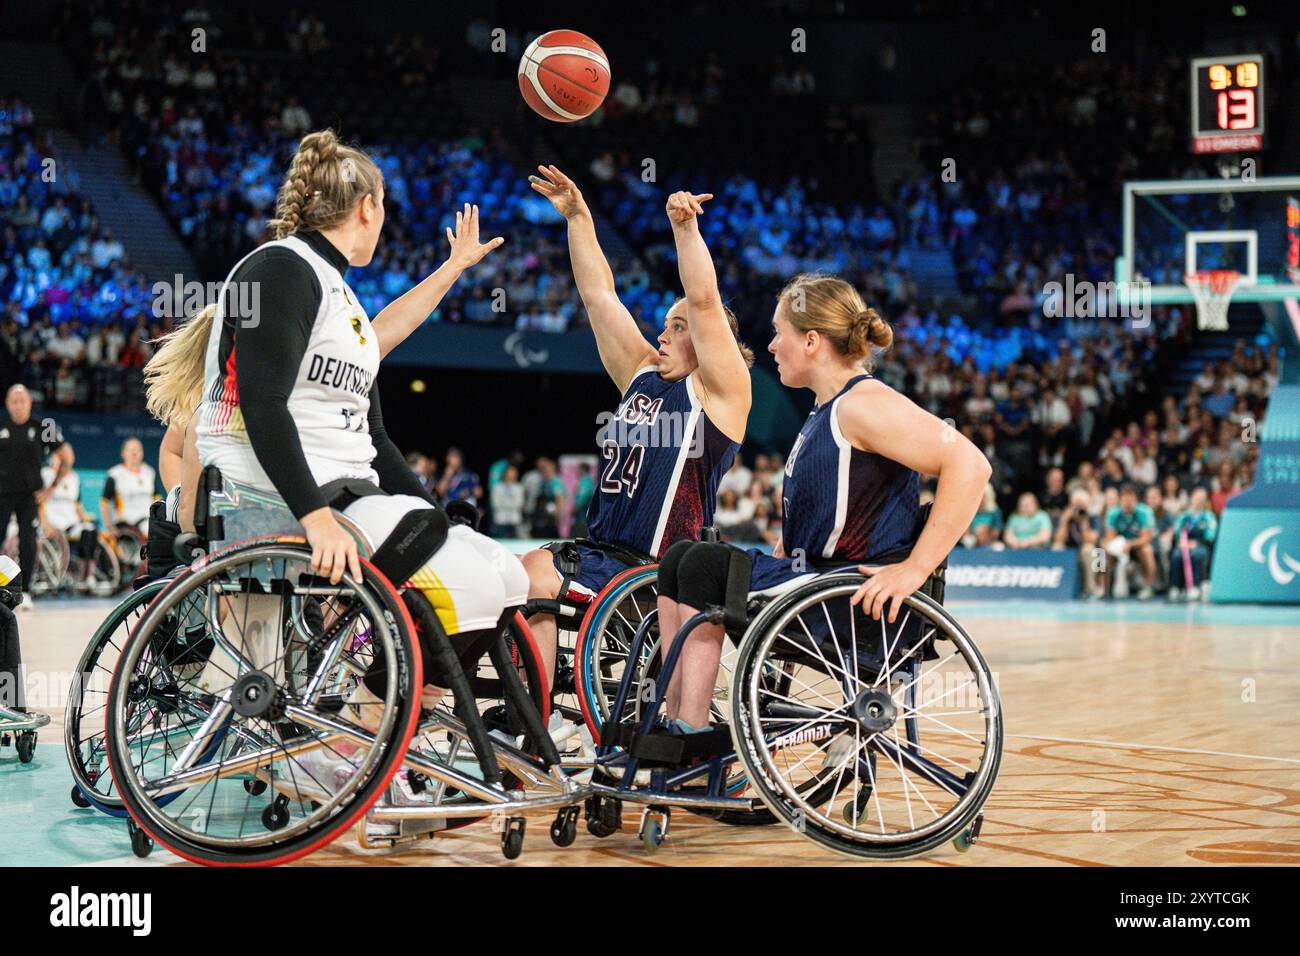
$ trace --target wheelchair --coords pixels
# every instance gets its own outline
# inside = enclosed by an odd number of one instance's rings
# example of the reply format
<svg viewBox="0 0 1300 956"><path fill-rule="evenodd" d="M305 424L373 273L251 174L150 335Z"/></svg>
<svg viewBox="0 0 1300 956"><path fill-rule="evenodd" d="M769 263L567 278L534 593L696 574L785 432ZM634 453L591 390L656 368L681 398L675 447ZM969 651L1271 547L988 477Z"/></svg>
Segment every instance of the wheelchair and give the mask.
<svg viewBox="0 0 1300 956"><path fill-rule="evenodd" d="M631 549L581 539L555 544L563 579L556 599L532 599L520 611L524 619L539 613L554 616L557 629L555 672L549 676L551 709L563 719L587 728L593 740L599 739L599 729L611 702L631 639L642 620L655 608L657 597L657 561ZM579 570L578 543L599 547L627 565L595 596L568 584ZM590 763L565 756L565 763L582 769ZM604 675L603 679L591 679L592 674Z"/></svg>
<svg viewBox="0 0 1300 956"><path fill-rule="evenodd" d="M666 838L673 806L731 823L781 821L822 847L857 858L893 860L925 853L949 841L962 853L978 841L985 803L997 776L1003 745L1001 705L990 670L970 636L942 605L944 565L908 599L894 624L873 620L848 600L865 579L855 567L830 568L772 598L760 598L704 609L684 623L652 684L635 668L625 668L596 758L601 773L585 806L588 831L601 838L620 830L624 803L643 806L637 835L648 851L655 851ZM705 623L723 624L736 649L734 667L725 704L726 721L699 735L673 735L659 719L682 645L695 628ZM653 614L643 620L627 652L630 660L645 656L656 625Z"/></svg>
<svg viewBox="0 0 1300 956"><path fill-rule="evenodd" d="M68 541L62 534L46 535L43 530L38 535L36 545L36 562L30 584L30 590L33 595L45 595L59 591L65 583L70 560ZM20 549L16 522L11 520L2 551L8 556L18 561Z"/></svg>
<svg viewBox="0 0 1300 956"><path fill-rule="evenodd" d="M23 673L16 621L12 616L12 610L20 602L21 594L0 585L0 602L3 606L4 620L0 620L0 749L12 745L21 764L30 764L35 756L38 731L49 723L51 718L48 714L28 712L24 707Z"/></svg>
<svg viewBox="0 0 1300 956"><path fill-rule="evenodd" d="M56 530L49 535L43 531L38 539L37 556L37 571L32 583L32 592L37 595L57 593L71 586L76 587L84 582L72 580L73 547L64 532ZM91 577L87 593L93 596L105 596L117 593L122 583L122 568L113 544L104 532L97 532L94 556L89 565Z"/></svg>
<svg viewBox="0 0 1300 956"><path fill-rule="evenodd" d="M310 573L310 554L297 523L279 497L230 481L211 468L205 471L198 494L195 536L177 539L177 553L205 552L158 589L122 647L108 690L103 738L113 787L125 810L147 836L189 860L208 864L265 865L288 862L325 845L363 820L362 844L391 846L488 816L500 821L502 853L512 860L522 851L526 810L557 810L550 834L557 845L573 841L579 806L590 791L564 774L536 703L549 695L526 626L517 614L485 651L489 662L460 661L423 592L388 581L370 562L371 543L342 513L336 517L358 540L364 573L359 581L346 574L336 586ZM428 710L422 706L422 641L451 688ZM363 681L372 694L368 702L353 701ZM429 793L417 804L400 797L411 790Z"/></svg>

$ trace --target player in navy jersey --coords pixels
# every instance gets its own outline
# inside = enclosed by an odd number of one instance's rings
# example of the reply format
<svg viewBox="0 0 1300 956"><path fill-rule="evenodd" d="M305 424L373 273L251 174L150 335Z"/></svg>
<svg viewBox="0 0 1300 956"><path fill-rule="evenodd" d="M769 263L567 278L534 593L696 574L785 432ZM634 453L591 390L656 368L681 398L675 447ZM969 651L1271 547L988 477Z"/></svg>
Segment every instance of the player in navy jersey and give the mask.
<svg viewBox="0 0 1300 956"><path fill-rule="evenodd" d="M750 594L777 594L834 566L858 566L867 579L851 599L876 619L886 611L893 622L903 600L921 586L957 542L975 514L991 469L983 454L960 433L869 374L871 354L892 344L892 329L845 280L825 275L802 275L791 282L779 296L769 350L775 357L783 385L813 390L817 401L787 458L782 494L783 515L782 540L772 556L751 549ZM680 625L705 605L723 605L731 548L718 544L678 544L669 549L659 565L659 622L665 655ZM696 627L684 647L665 702L672 733L705 731L724 637L721 624ZM938 477L934 506L923 530L916 536L920 472ZM873 568L871 561L908 552L905 560Z"/></svg>
<svg viewBox="0 0 1300 956"><path fill-rule="evenodd" d="M547 197L566 220L575 281L594 332L603 365L623 397L614 413L602 416L597 438L602 458L596 491L586 515L591 543L577 546L581 566L569 585L594 595L629 563L655 560L676 540L696 540L702 527L711 523L718 481L729 467L743 438L751 401L749 367L754 357L738 340L738 322L722 302L712 261L696 222L711 194L673 193L665 207L673 229L684 296L670 308L656 346L648 343L616 293L613 275L599 245L591 213L574 183L554 166L538 166L541 176L530 176L533 190ZM524 556L530 579L530 598L555 599L564 578L557 549L541 549ZM536 615L529 621L550 674L555 672L556 627L551 616Z"/></svg>

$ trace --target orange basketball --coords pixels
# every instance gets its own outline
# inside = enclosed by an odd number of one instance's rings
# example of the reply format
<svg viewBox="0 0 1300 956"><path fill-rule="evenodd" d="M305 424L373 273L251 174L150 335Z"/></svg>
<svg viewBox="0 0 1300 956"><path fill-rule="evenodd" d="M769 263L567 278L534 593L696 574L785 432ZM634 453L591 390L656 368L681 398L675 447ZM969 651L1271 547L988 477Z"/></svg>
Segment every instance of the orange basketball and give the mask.
<svg viewBox="0 0 1300 956"><path fill-rule="evenodd" d="M545 33L528 45L519 64L518 80L521 93L528 106L542 117L555 122L572 122L586 117L600 106L609 90L611 80L608 59L598 44L580 32L562 29Z"/></svg>

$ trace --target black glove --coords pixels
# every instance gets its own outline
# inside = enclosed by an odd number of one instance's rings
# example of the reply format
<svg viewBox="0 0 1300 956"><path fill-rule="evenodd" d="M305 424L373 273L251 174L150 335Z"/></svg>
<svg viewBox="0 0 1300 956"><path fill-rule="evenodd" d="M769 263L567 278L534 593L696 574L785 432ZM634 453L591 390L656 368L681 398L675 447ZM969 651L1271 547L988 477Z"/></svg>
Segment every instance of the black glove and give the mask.
<svg viewBox="0 0 1300 956"><path fill-rule="evenodd" d="M14 609L21 603L22 595L20 591L11 589L4 587L0 587L0 604L10 609Z"/></svg>

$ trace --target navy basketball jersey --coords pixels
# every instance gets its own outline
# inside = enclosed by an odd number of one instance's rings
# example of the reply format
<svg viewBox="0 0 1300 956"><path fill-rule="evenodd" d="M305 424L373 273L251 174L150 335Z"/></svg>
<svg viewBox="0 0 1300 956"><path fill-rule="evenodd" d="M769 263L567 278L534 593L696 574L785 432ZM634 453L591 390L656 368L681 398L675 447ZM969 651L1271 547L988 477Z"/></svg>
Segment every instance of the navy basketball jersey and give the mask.
<svg viewBox="0 0 1300 956"><path fill-rule="evenodd" d="M852 378L834 398L813 410L802 427L786 463L783 490L783 546L786 557L793 557L797 548L811 560L867 561L912 544L919 503L919 473L889 458L853 447L840 431L836 405L852 387L871 376L865 374Z"/></svg>
<svg viewBox="0 0 1300 956"><path fill-rule="evenodd" d="M674 382L665 381L652 366L637 371L616 411L608 416L598 436L602 458L597 492L588 508L588 532L594 540L626 545L657 558L676 540L697 539L702 527L712 522L718 482L731 465L739 445L727 437L708 418L695 391L692 377Z"/></svg>

